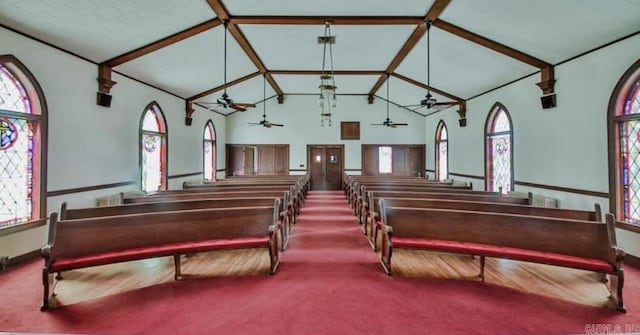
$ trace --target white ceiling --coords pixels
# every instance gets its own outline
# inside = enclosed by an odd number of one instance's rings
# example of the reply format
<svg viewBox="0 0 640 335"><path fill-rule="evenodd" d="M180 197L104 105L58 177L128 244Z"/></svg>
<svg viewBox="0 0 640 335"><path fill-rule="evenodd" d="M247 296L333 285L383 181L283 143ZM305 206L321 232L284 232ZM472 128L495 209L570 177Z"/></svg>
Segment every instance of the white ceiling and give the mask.
<svg viewBox="0 0 640 335"><path fill-rule="evenodd" d="M0 23L4 26L34 37L97 63L101 63L217 17L206 0L1 0L0 5ZM621 38L640 31L640 0L536 0L451 0L439 18L447 22L552 64L558 63ZM114 70L186 98L223 85L223 29L221 25L118 66ZM539 69L449 33L434 26L431 31L431 63L430 84L435 88L465 99L535 72ZM288 0L221 0L232 18L242 16L318 16L324 19L342 16L367 17L424 17L436 0L328 0L310 1ZM322 64L322 48L316 38L324 33L324 25L295 25L237 24L267 70L320 71ZM413 23L404 25L332 25L331 29L337 40L333 46L335 70L385 71L417 26ZM422 37L394 72L423 84L426 84L426 38ZM259 70L229 33L228 46L227 83ZM273 74L273 78L285 94L317 94L319 81L318 75ZM338 94L368 94L381 76L370 73L366 75L335 75ZM427 90L391 76L389 100L400 105L417 104L424 96ZM227 89L234 101L255 102L263 99L262 76L257 76ZM213 101L221 95L219 91L196 101ZM375 94L380 97L387 97L384 83ZM267 98L276 92L268 85ZM447 97L437 96L438 101L448 101Z"/></svg>

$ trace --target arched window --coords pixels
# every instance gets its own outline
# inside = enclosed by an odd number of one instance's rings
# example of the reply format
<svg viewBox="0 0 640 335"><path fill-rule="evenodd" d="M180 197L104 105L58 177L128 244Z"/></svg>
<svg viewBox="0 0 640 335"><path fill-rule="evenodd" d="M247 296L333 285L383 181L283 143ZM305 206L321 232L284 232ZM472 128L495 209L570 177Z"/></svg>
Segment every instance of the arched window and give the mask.
<svg viewBox="0 0 640 335"><path fill-rule="evenodd" d="M45 175L44 167L46 163L46 105L42 91L35 79L26 68L14 56L0 56L0 228L11 226L42 218L46 213Z"/></svg>
<svg viewBox="0 0 640 335"><path fill-rule="evenodd" d="M496 192L500 191L506 193L513 190L513 133L511 119L507 110L502 104L496 103L489 114L485 126L485 186L487 190Z"/></svg>
<svg viewBox="0 0 640 335"><path fill-rule="evenodd" d="M167 168L167 139L165 119L161 110L157 103L151 102L145 109L140 124L140 138L141 148L140 150L142 190L147 193L151 193L166 190Z"/></svg>
<svg viewBox="0 0 640 335"><path fill-rule="evenodd" d="M640 224L640 59L623 75L610 98L608 121L609 155L611 202L610 209L615 212L617 218L632 224Z"/></svg>
<svg viewBox="0 0 640 335"><path fill-rule="evenodd" d="M448 177L448 138L447 129L445 124L441 119L436 129L435 144L435 156L436 168L435 166L437 180L446 180Z"/></svg>
<svg viewBox="0 0 640 335"><path fill-rule="evenodd" d="M204 179L208 181L215 181L216 177L216 148L215 133L215 129L211 120L209 120L205 126L204 135L203 151L204 173Z"/></svg>

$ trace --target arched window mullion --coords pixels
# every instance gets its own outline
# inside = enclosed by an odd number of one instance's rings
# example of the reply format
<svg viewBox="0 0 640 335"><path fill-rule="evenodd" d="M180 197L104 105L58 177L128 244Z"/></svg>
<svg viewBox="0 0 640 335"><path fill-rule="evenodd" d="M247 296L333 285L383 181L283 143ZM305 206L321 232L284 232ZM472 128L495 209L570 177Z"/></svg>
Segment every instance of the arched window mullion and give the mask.
<svg viewBox="0 0 640 335"><path fill-rule="evenodd" d="M162 111L156 102L152 102L145 108L140 121L140 158L141 180L141 190L147 193L151 193L166 190L167 186L167 142L166 123Z"/></svg>
<svg viewBox="0 0 640 335"><path fill-rule="evenodd" d="M47 121L46 104L42 90L35 78L23 64L13 56L7 55L0 55L0 181L0 228L25 223L43 218L46 214L46 192L44 186L46 182L46 147Z"/></svg>
<svg viewBox="0 0 640 335"><path fill-rule="evenodd" d="M203 145L203 173L205 181L215 181L216 177L216 142L215 129L213 124L210 119L205 126L204 132Z"/></svg>
<svg viewBox="0 0 640 335"><path fill-rule="evenodd" d="M640 225L640 60L638 60L625 72L618 82L611 95L608 112L609 169L610 211L614 212L619 220L627 222L635 231Z"/></svg>
<svg viewBox="0 0 640 335"><path fill-rule="evenodd" d="M440 120L436 129L435 144L435 161L436 179L441 180L446 180L448 177L448 132L445 124L443 120Z"/></svg>
<svg viewBox="0 0 640 335"><path fill-rule="evenodd" d="M494 192L501 191L504 193L513 191L513 130L511 118L506 108L501 103L496 103L491 109L486 121L485 130L485 185L486 189Z"/></svg>

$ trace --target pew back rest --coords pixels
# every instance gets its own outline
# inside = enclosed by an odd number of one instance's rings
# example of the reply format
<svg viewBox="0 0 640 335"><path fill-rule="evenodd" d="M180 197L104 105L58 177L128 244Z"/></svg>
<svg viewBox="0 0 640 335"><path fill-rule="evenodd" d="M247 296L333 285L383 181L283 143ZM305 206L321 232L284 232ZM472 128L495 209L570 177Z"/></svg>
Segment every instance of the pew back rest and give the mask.
<svg viewBox="0 0 640 335"><path fill-rule="evenodd" d="M60 220L66 220L79 219L93 217L124 215L143 213L174 211L197 209L218 208L224 208L250 206L266 206L273 205L276 198L270 197L243 197L239 198L203 199L199 200L184 200L161 202L137 203L100 207L93 207L73 209L66 209L66 203L61 204L59 214Z"/></svg>
<svg viewBox="0 0 640 335"><path fill-rule="evenodd" d="M198 192L194 193L185 191L184 193L178 193L172 194L137 197L124 198L122 203L135 203L156 202L160 202L184 200L218 199L223 198L243 198L256 196L256 191L231 191L219 192L215 191L207 192ZM286 197L285 191L266 191L258 193L262 197L275 197L282 198Z"/></svg>
<svg viewBox="0 0 640 335"><path fill-rule="evenodd" d="M418 238L477 243L554 253L579 257L601 259L616 264L616 252L611 246L610 228L605 223L511 214L439 209L395 207L385 207L381 203L381 214L383 223L391 227L393 237Z"/></svg>
<svg viewBox="0 0 640 335"><path fill-rule="evenodd" d="M596 205L594 211L567 209L563 209L544 207L537 207L525 205L488 202L478 202L462 200L430 199L396 198L384 198L385 206L391 207L436 208L485 212L490 212L514 214L533 216L553 217L577 220L592 221L602 222L602 216L600 210L600 206Z"/></svg>
<svg viewBox="0 0 640 335"><path fill-rule="evenodd" d="M222 209L204 209L170 212L135 214L123 216L115 216L70 220L57 220L57 215L52 215L50 231L50 259L79 257L98 253L113 252L136 248L156 246L162 244L203 241L213 239L230 239L244 237L262 237L269 236L270 227L277 222L277 212L272 204L271 206L226 208Z"/></svg>
<svg viewBox="0 0 640 335"><path fill-rule="evenodd" d="M385 198L402 198L423 199L446 200L454 200L480 202L486 202L508 204L529 205L529 198L524 198L510 197L499 195L475 194L466 194L442 192L410 192L388 191L368 191L366 197L366 202L370 208L373 208L376 213L380 213L379 203L379 199Z"/></svg>

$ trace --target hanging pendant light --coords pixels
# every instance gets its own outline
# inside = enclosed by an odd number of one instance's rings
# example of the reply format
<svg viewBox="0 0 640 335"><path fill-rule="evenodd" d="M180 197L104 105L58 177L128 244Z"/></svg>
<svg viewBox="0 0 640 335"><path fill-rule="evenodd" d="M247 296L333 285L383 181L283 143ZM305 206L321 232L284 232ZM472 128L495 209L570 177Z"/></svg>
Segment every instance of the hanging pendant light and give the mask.
<svg viewBox="0 0 640 335"><path fill-rule="evenodd" d="M332 113L337 107L336 89L333 64L332 46L335 42L335 36L331 36L330 22L325 22L325 26L324 35L318 37L318 43L323 45L323 53L322 72L320 77L321 81L319 86L320 92L318 103L321 115L321 126L327 125L332 126ZM329 55L329 67L327 70L327 48Z"/></svg>

